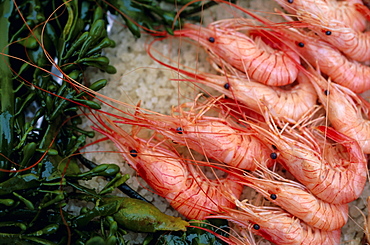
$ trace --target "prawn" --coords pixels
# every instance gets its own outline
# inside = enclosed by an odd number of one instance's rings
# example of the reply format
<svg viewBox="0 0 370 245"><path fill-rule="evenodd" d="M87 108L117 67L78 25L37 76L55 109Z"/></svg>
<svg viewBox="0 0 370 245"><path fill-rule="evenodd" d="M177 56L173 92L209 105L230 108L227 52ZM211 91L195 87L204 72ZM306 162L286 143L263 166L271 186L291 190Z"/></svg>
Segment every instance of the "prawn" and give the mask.
<svg viewBox="0 0 370 245"><path fill-rule="evenodd" d="M361 93L369 89L370 89L370 67L355 61L352 61L347 58L335 48L331 45L315 36L313 32L303 33L285 30L285 32L270 32L271 35L277 35L293 45L296 45L296 49L306 61L315 67L319 66L321 72L330 77L332 81L348 88L356 93ZM267 36L267 31L265 31Z"/></svg>
<svg viewBox="0 0 370 245"><path fill-rule="evenodd" d="M318 12L323 16L327 16L331 20L336 20L341 22L347 25L356 31L364 31L366 28L366 18L359 9L363 4L361 0L342 1L330 0L329 1L325 0L275 0L278 4L284 8L288 13L295 15L299 18L300 16L299 14L304 11L308 15L312 14L316 16Z"/></svg>
<svg viewBox="0 0 370 245"><path fill-rule="evenodd" d="M249 204L244 201L235 200L236 205L242 210L240 210L225 208L223 213L215 215L209 216L206 218L224 218L245 228L250 229L256 234L261 236L277 245L315 244L336 245L340 244L340 238L341 230L339 229L331 231L325 231L313 228L286 212L279 208L267 207L259 207Z"/></svg>
<svg viewBox="0 0 370 245"><path fill-rule="evenodd" d="M312 79L314 85L316 89L320 101L327 111L327 117L333 127L339 132L357 140L362 149L365 154L370 154L370 122L368 118L364 116L368 109L365 106L359 96L355 94L351 91L339 85L326 80L318 74L315 78Z"/></svg>
<svg viewBox="0 0 370 245"><path fill-rule="evenodd" d="M158 114L147 114L137 111L134 120L126 119L122 119L120 122L128 123L132 125L138 125L147 127L161 134L179 144L184 145L208 157L238 168L253 170L257 169L254 160L266 163L269 167L273 163L269 157L271 150L263 143L258 139L254 132L248 132L239 128L234 127L224 119L220 118L205 116L200 117L192 116L187 117L174 115L170 116Z"/></svg>
<svg viewBox="0 0 370 245"><path fill-rule="evenodd" d="M192 39L198 42L205 48L215 56L239 70L245 73L249 77L254 80L267 85L276 86L280 86L293 83L296 79L299 68L299 56L291 50L278 51L273 49L267 45L258 45L253 39L242 33L229 28L225 28L221 29L211 25L207 28L191 24L185 24L183 29L175 32L175 36L184 36Z"/></svg>
<svg viewBox="0 0 370 245"><path fill-rule="evenodd" d="M351 202L358 198L361 194L366 182L367 164L367 160L358 143L353 139L329 127L322 126L318 126L317 130L324 133L330 139L338 143L335 147L325 149L324 154L306 143L292 137L288 137L278 132L278 129L269 123L270 130L265 129L255 124L249 123L249 125L264 137L266 142L276 146L278 152L277 161L283 165L288 171L312 193L317 197L331 204L343 204ZM316 145L318 143L314 136L310 138L315 141ZM327 141L324 145L328 145Z"/></svg>
<svg viewBox="0 0 370 245"><path fill-rule="evenodd" d="M132 136L118 126L112 121L104 115L95 115L100 126L94 126L93 129L109 138L117 147L122 155L130 165L157 193L165 198L169 201L171 206L188 219L203 219L207 215L223 206L231 208L235 206L229 199L229 195L237 198L241 195L242 187L240 184L236 183L229 177L223 179L209 180L202 176L200 172L190 165L185 163L176 153L166 148L140 138Z"/></svg>
<svg viewBox="0 0 370 245"><path fill-rule="evenodd" d="M370 32L363 32L357 31L353 29L339 21L333 20L327 16L308 14L302 11L299 15L302 21L309 24L309 28L314 31L321 38L335 47L342 52L351 59L361 62L370 61Z"/></svg>
<svg viewBox="0 0 370 245"><path fill-rule="evenodd" d="M221 76L210 74L197 74L195 82L201 83L215 89L229 97L233 98L247 106L258 113L261 113L261 106L262 104L268 107L271 112L277 117L287 121L297 121L311 109L316 105L317 97L315 90L303 72L299 72L297 80L297 84L293 84L291 87L283 88L272 87L256 82L234 76Z"/></svg>
<svg viewBox="0 0 370 245"><path fill-rule="evenodd" d="M254 172L254 176L250 173L245 172L239 183L251 187L260 193L271 202L279 206L294 216L302 220L312 227L322 230L330 231L339 229L346 224L348 217L348 204L343 204L337 205L327 203L317 198L313 195L302 185L296 182L284 178L264 167L260 166L258 171Z"/></svg>

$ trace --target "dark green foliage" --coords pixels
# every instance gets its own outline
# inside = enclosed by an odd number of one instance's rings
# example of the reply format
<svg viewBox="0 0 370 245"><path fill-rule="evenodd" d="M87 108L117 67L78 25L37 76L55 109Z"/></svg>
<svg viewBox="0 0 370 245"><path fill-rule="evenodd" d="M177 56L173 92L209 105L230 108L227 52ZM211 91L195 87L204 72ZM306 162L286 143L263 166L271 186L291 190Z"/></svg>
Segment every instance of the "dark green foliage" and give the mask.
<svg viewBox="0 0 370 245"><path fill-rule="evenodd" d="M116 72L115 68L109 64L108 58L102 55L103 48L113 48L116 44L107 36L107 12L117 13L117 8L123 14L127 25L135 36L139 37L141 29L135 23L150 29L172 31L172 25L176 12L161 9L156 1L106 0L65 1L59 0L26 0L22 1L0 0L0 93L0 170L0 244L67 244L69 240L73 244L128 244L122 237L125 227L118 225L114 218L123 219L118 213L123 206L121 199L108 203L101 204L108 193L112 192L116 187L127 187L124 183L130 176L120 174L118 166L109 164L91 166L90 171L82 173L76 158L72 157L85 142L86 137L93 137L95 132L79 129L82 119L77 115L80 106L90 109L99 109L100 105L92 100L93 96L87 91L81 91L80 84L97 92L108 84L106 80L100 80L89 84L85 82L84 71L89 67L94 67L111 74ZM66 212L62 209L70 200L83 200L95 202L96 206L93 210L82 209L80 216L75 216ZM95 176L106 177L110 181L100 193L80 185L79 180L89 179ZM196 11L200 4L193 4L188 13ZM128 187L131 197L136 195Z"/></svg>

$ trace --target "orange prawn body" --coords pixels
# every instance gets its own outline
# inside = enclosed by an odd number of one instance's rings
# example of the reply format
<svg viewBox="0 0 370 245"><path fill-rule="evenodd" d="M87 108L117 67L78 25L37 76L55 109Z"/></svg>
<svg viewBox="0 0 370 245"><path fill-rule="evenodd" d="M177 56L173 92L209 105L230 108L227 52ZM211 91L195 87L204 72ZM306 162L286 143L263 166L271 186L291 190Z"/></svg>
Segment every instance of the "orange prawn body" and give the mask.
<svg viewBox="0 0 370 245"><path fill-rule="evenodd" d="M210 218L225 218L243 227L251 229L256 234L261 236L277 245L295 245L299 244L306 245L320 244L331 245L340 245L340 238L341 230L339 229L332 231L325 231L313 228L307 225L279 208L262 207L258 207L240 202L236 200L237 206L242 210L225 209L224 214L207 217Z"/></svg>
<svg viewBox="0 0 370 245"><path fill-rule="evenodd" d="M108 118L102 116L96 117L99 123L99 128L95 127L93 129L108 137L116 146L122 155L127 161L148 184L160 195L166 198L172 206L180 213L189 219L203 219L207 215L218 210L223 206L231 208L235 206L229 199L228 195L238 198L243 190L241 185L228 178L212 180L208 180L203 176L194 168L187 164L175 153L161 146L155 145L143 139L135 138L116 125Z"/></svg>
<svg viewBox="0 0 370 245"><path fill-rule="evenodd" d="M227 77L208 74L199 74L195 81L206 85L219 91L230 98L233 98L246 105L251 109L261 114L261 107L266 106L272 113L276 117L286 121L297 121L309 110L316 105L317 96L313 86L307 79L303 73L298 73L298 84L289 89L275 88L256 82L234 77Z"/></svg>
<svg viewBox="0 0 370 245"><path fill-rule="evenodd" d="M137 121L129 122L130 124L139 125L139 124L152 129L179 144L184 145L208 157L238 168L252 170L256 169L255 161L261 162L269 166L273 163L269 157L271 150L254 135L254 132L248 131L244 132L232 127L227 121L219 118L209 117L202 117L197 119L193 119L177 116L156 115L152 114L136 113L135 117Z"/></svg>
<svg viewBox="0 0 370 245"><path fill-rule="evenodd" d="M366 117L362 111L367 110L365 106L358 96L352 92L334 83L330 83L320 76L313 79L313 83L316 88L320 101L327 111L327 117L332 125L337 131L346 135L356 140L361 147L363 152L366 154L370 154L370 120Z"/></svg>
<svg viewBox="0 0 370 245"><path fill-rule="evenodd" d="M190 24L185 24L183 29L179 31L175 31L175 35L180 36L185 36L198 42L212 54L241 71L246 73L247 76L256 81L267 85L276 86L280 86L293 83L296 79L298 73L299 57L292 52L289 56L282 51L273 51L261 48L253 39L242 33L229 28L225 29L220 29L213 26L206 28Z"/></svg>
<svg viewBox="0 0 370 245"><path fill-rule="evenodd" d="M296 45L296 50L314 67L318 66L321 72L329 76L331 80L341 85L350 89L356 93L361 93L370 89L370 68L367 66L355 61L352 61L347 58L334 47L326 42L317 38L313 33L305 33L307 34L292 32L288 32L282 35L292 41L292 45Z"/></svg>
<svg viewBox="0 0 370 245"><path fill-rule="evenodd" d="M313 194L324 201L333 204L345 204L355 200L360 196L366 183L367 163L366 157L363 153L361 148L357 142L351 138L340 133L329 127L320 126L316 129L325 132L327 137L342 145L346 149L340 149L343 151L347 150L347 156L343 154L339 157L347 157L347 159L340 158L338 162L327 162L325 158L321 153L307 145L282 135L278 135L255 125L250 125L256 130L271 144L278 146L279 155L277 159L287 170Z"/></svg>
<svg viewBox="0 0 370 245"><path fill-rule="evenodd" d="M255 189L271 202L279 206L291 214L300 219L312 227L318 229L328 231L338 230L345 225L348 219L348 204L344 204L336 205L327 203L317 198L308 191L304 186L292 181L282 180L278 181L265 178L264 175L259 175L258 178L248 173L246 173L241 179L240 183ZM262 171L265 172L270 170L267 169Z"/></svg>
<svg viewBox="0 0 370 245"><path fill-rule="evenodd" d="M347 25L339 21L334 21L327 16L316 16L309 14L303 13L305 14L300 14L301 20L309 24L309 28L314 31L325 41L331 44L351 59L362 62L370 60L370 52L368 52L370 49L370 32L363 32L355 30Z"/></svg>
<svg viewBox="0 0 370 245"><path fill-rule="evenodd" d="M302 12L309 16L312 15L317 15L324 16L332 20L336 20L341 22L349 26L354 30L359 31L364 31L366 27L366 18L358 9L358 5L363 5L361 0L342 1L332 0L327 1L325 0L289 0L291 1L283 0L274 0L279 4L286 10L290 13L296 15L299 17Z"/></svg>

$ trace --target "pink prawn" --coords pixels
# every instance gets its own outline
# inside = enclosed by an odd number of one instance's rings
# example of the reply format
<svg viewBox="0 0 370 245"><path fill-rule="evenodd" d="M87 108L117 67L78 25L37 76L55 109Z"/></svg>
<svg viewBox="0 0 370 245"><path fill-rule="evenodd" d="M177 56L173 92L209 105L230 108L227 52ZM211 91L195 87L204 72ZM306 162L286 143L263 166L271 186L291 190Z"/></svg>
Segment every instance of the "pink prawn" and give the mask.
<svg viewBox="0 0 370 245"><path fill-rule="evenodd" d="M299 13L304 11L308 15L312 14L316 16L319 12L323 16L327 16L332 20L336 20L341 22L347 25L356 31L364 31L366 27L366 18L361 10L359 11L360 6L364 6L361 0L342 1L332 0L274 0L279 4L287 11L291 14L296 15L300 17Z"/></svg>
<svg viewBox="0 0 370 245"><path fill-rule="evenodd" d="M329 16L325 16L309 14L303 12L299 15L301 20L309 24L309 28L319 35L323 40L331 44L351 59L362 62L369 61L370 59L370 32L363 32L357 31L339 21L332 20Z"/></svg>
<svg viewBox="0 0 370 245"><path fill-rule="evenodd" d="M251 38L246 35L231 28L227 28L221 29L211 25L207 28L191 24L185 24L183 29L179 31L175 31L175 36L185 36L198 42L204 47L217 57L241 71L246 73L247 76L254 80L267 85L276 86L280 86L290 84L294 82L298 74L299 58L296 53L290 50L279 51L273 50L265 45L261 47Z"/></svg>
<svg viewBox="0 0 370 245"><path fill-rule="evenodd" d="M170 116L158 114L145 114L137 111L134 120L128 119L123 119L119 121L130 124L144 126L153 130L161 134L179 144L184 145L208 157L238 168L252 170L256 170L255 160L265 163L269 166L273 163L269 157L271 150L263 143L258 139L254 132L246 129L238 128L234 127L224 119L206 116L198 117L194 117L178 116L174 115Z"/></svg>
<svg viewBox="0 0 370 245"><path fill-rule="evenodd" d="M137 137L130 135L105 116L95 116L100 126L93 127L93 129L108 137L113 142L130 165L158 194L166 198L177 211L189 219L201 219L213 212L218 211L220 207L227 207L232 208L236 205L229 201L230 196L237 198L241 195L242 186L234 181L229 177L223 179L209 180L204 177L198 170L181 160L180 156L166 148Z"/></svg>
<svg viewBox="0 0 370 245"><path fill-rule="evenodd" d="M322 230L331 231L339 229L346 224L348 217L348 204L343 204L337 205L327 203L317 198L313 195L302 185L296 182L289 180L283 178L277 174L260 165L260 169L253 175L249 173L244 173L244 175L239 182L240 183L255 189L271 202L279 206L291 214L300 219L312 227Z"/></svg>
<svg viewBox="0 0 370 245"><path fill-rule="evenodd" d="M324 132L326 136L339 144L339 145L333 148L327 148L326 155L304 143L290 137L285 136L281 134L272 132L254 124L249 125L262 135L268 143L278 146L278 154L277 161L283 165L291 174L316 196L326 202L333 204L343 204L348 203L358 198L361 194L366 182L367 165L367 161L357 141L328 127L322 126L316 127L319 131ZM313 136L311 140L315 140ZM276 132L277 129L272 129Z"/></svg>
<svg viewBox="0 0 370 245"><path fill-rule="evenodd" d="M307 61L314 67L318 66L322 72L331 78L331 80L350 89L356 93L361 93L369 89L370 89L370 68L363 64L348 59L339 51L331 45L315 36L313 32L305 33L300 33L296 31L285 30L281 30L278 32L270 32L271 35L278 36L288 42L297 47L296 49L301 55ZM267 36L268 31L265 31Z"/></svg>
<svg viewBox="0 0 370 245"><path fill-rule="evenodd" d="M365 154L370 154L370 121L367 115L366 115L369 109L360 97L349 90L325 79L318 74L313 80L313 83L317 91L320 101L327 111L327 117L332 125L337 131L357 140L362 149Z"/></svg>
<svg viewBox="0 0 370 245"><path fill-rule="evenodd" d="M257 207L242 201L235 200L236 204L241 210L230 209L228 208L221 214L206 217L209 218L224 218L245 228L250 229L256 234L261 236L277 245L294 245L298 244L307 245L315 244L336 245L340 245L340 238L341 230L339 229L332 231L325 231L313 228L286 212L279 208L265 207Z"/></svg>

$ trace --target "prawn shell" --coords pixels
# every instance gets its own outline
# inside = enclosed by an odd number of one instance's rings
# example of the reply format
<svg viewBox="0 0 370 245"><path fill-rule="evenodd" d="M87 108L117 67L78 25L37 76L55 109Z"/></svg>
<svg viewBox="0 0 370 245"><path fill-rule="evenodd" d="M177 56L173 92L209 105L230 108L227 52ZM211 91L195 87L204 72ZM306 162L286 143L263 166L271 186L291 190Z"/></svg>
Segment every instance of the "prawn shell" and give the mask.
<svg viewBox="0 0 370 245"><path fill-rule="evenodd" d="M202 27L191 24L185 24L183 30L179 31L175 31L175 35L188 37L198 42L215 56L221 60L231 65L241 71L246 73L251 79L264 84L272 86L281 86L293 83L296 79L299 71L297 59L291 58L283 51L273 50L260 48L258 44L251 38L244 34L230 29L221 29L211 26L207 28Z"/></svg>

